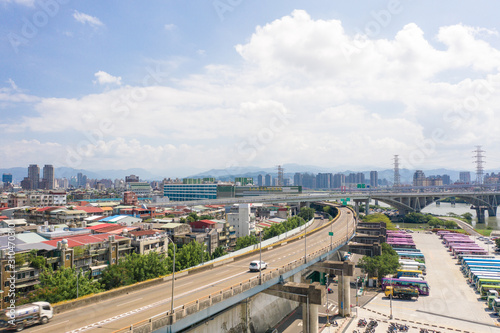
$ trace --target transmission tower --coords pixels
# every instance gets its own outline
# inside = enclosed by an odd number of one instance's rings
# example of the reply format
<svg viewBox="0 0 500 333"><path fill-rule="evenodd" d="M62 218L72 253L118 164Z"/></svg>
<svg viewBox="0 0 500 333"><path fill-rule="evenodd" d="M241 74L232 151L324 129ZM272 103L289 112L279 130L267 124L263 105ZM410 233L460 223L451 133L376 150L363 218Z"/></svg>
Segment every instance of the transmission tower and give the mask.
<svg viewBox="0 0 500 333"><path fill-rule="evenodd" d="M284 168L280 165L277 166L278 174L278 186L283 186L284 182Z"/></svg>
<svg viewBox="0 0 500 333"><path fill-rule="evenodd" d="M396 187L400 186L400 181L399 164L399 155L394 155L394 185L392 185Z"/></svg>
<svg viewBox="0 0 500 333"><path fill-rule="evenodd" d="M483 183L484 168L483 165L486 162L482 161L485 156L482 154L486 151L481 150L482 146L476 146L476 150L472 151L476 154L473 157L476 159L474 163L476 164L476 182L478 185L482 185Z"/></svg>

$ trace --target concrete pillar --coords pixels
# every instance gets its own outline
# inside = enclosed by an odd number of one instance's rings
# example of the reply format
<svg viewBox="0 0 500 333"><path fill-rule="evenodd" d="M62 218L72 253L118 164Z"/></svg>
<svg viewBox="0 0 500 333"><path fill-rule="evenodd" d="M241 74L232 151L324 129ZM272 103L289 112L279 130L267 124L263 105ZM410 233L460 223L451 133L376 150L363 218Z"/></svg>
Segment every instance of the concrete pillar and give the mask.
<svg viewBox="0 0 500 333"><path fill-rule="evenodd" d="M310 208L310 202L308 202L310 201L306 202L306 207L309 208Z"/></svg>
<svg viewBox="0 0 500 333"><path fill-rule="evenodd" d="M318 305L312 304L307 305L307 303L302 303L302 309L303 327L302 331L305 333L318 333L319 322L318 311Z"/></svg>
<svg viewBox="0 0 500 333"><path fill-rule="evenodd" d="M300 283L304 282L302 280L302 276L301 272L297 272L299 273L294 274L291 279L292 282Z"/></svg>
<svg viewBox="0 0 500 333"><path fill-rule="evenodd" d="M339 314L344 317L350 316L350 277L348 276L344 276L338 275L338 298Z"/></svg>
<svg viewBox="0 0 500 333"><path fill-rule="evenodd" d="M375 200L374 203L377 207L379 204L378 200Z"/></svg>
<svg viewBox="0 0 500 333"><path fill-rule="evenodd" d="M359 202L357 201L355 201L355 210L356 216L359 216Z"/></svg>
<svg viewBox="0 0 500 333"><path fill-rule="evenodd" d="M369 215L369 204L370 200L368 198L365 203L365 214L368 215Z"/></svg>

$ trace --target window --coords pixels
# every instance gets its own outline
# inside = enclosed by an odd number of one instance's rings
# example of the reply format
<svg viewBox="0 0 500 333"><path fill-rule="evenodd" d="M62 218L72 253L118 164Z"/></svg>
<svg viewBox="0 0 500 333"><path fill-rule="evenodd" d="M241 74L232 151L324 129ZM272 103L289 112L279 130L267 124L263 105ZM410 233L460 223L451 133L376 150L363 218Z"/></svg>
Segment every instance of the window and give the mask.
<svg viewBox="0 0 500 333"><path fill-rule="evenodd" d="M115 264L116 263L116 259L113 258L112 260L112 264Z"/></svg>
<svg viewBox="0 0 500 333"><path fill-rule="evenodd" d="M71 256L70 254L66 254L66 260L70 260Z"/></svg>

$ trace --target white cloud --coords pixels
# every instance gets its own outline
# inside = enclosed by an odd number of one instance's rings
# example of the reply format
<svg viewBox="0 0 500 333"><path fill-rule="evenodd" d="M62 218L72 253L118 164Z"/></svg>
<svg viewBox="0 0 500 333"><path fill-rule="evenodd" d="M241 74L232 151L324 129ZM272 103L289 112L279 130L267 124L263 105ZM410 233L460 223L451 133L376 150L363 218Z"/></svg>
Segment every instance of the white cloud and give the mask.
<svg viewBox="0 0 500 333"><path fill-rule="evenodd" d="M155 82L148 86L121 86L121 79L102 71L96 72L96 84L116 84L115 89L78 98L43 98L36 103L35 114L21 119L17 126L10 126L12 131L64 136L60 143L66 155L80 150L80 167L105 168L125 168L135 166L164 170L197 168L204 169L252 165L269 166L290 162L328 166L334 171L336 165L371 165L390 168L392 155L398 154L415 168L436 165L452 168L472 168L472 160L464 157L477 144L487 142L493 149L500 144L500 132L496 129L500 116L496 111L500 101L500 51L481 38L486 30L459 24L442 28L433 35L413 23L406 24L391 38L366 38L346 33L339 20L314 20L305 11L295 11L290 15L258 28L247 42L236 47L244 62L238 67L214 64L207 66L204 72L184 78L170 78L161 83ZM10 99L19 94L5 87L0 93ZM448 151L463 151L455 158L441 159ZM424 155L420 161L411 157L417 154ZM446 78L449 73L453 74L453 81Z"/></svg>
<svg viewBox="0 0 500 333"><path fill-rule="evenodd" d="M93 81L95 85L97 83L101 85L112 84L121 85L121 77L116 77L109 74L103 71L99 71L94 74L94 76L98 79L95 81Z"/></svg>
<svg viewBox="0 0 500 333"><path fill-rule="evenodd" d="M0 3L11 3L11 2L28 7L34 7L35 5L35 0L0 0Z"/></svg>
<svg viewBox="0 0 500 333"><path fill-rule="evenodd" d="M84 24L88 24L93 27L95 28L105 25L96 17L94 17L84 13L79 12L75 10L73 14L73 16L77 22Z"/></svg>
<svg viewBox="0 0 500 333"><path fill-rule="evenodd" d="M164 29L167 31L172 31L176 29L178 27L174 24L165 24Z"/></svg>

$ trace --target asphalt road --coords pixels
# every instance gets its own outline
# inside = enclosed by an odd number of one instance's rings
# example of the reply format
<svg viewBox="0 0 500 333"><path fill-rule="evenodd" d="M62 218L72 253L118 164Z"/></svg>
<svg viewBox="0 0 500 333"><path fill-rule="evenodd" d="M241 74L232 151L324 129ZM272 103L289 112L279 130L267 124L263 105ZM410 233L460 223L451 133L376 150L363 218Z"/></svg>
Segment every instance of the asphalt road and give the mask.
<svg viewBox="0 0 500 333"><path fill-rule="evenodd" d="M151 287L77 309L56 315L47 325L36 325L25 330L28 332L77 332L92 331L111 332L163 313L170 310L171 292L171 285L170 281ZM207 271L191 274L187 276L176 278L174 294L174 307L179 307L187 303L258 276L259 272L249 272L248 265L250 261L259 259L259 253L255 255L217 267ZM346 238L347 224L349 220L349 232L352 232L353 222L353 217L348 209L342 208L340 217L332 226L321 231L307 235L307 252L310 253L330 245L331 241L336 242ZM304 256L304 247L297 245L304 240L300 240L263 251L262 259L268 263L268 270L279 267ZM324 222L318 220L308 229L312 230ZM334 231L333 239L328 235L328 231Z"/></svg>

